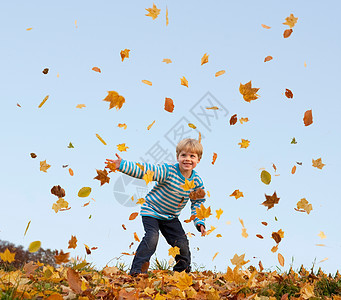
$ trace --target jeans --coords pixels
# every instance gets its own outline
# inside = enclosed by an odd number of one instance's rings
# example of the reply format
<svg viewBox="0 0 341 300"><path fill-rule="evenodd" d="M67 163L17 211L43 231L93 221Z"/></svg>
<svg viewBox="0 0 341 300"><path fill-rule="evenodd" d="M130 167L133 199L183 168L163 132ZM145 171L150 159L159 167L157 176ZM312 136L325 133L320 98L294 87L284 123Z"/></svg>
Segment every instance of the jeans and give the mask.
<svg viewBox="0 0 341 300"><path fill-rule="evenodd" d="M180 272L184 270L189 273L191 269L191 260L189 246L189 242L180 222L177 217L171 220L162 220L147 216L142 216L142 220L145 232L144 236L138 247L131 267L130 274L141 273L141 268L144 263L149 262L150 258L156 250L160 231L165 238L168 244L173 247L176 246L180 248L180 254L176 255L175 258L176 263L172 270Z"/></svg>

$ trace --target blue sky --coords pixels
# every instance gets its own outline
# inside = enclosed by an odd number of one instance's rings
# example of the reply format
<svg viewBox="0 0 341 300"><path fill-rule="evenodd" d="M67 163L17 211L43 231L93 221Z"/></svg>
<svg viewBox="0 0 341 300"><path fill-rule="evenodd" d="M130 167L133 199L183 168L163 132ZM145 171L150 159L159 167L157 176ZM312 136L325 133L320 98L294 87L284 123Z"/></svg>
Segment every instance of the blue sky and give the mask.
<svg viewBox="0 0 341 300"><path fill-rule="evenodd" d="M340 8L338 1L297 1L247 1L190 1L154 2L162 10L156 21L144 15L153 2L143 1L47 1L11 1L1 5L0 28L2 38L0 79L2 83L2 148L2 201L0 216L0 238L27 247L31 241L40 240L44 248L67 250L68 241L73 234L79 240L77 249L71 251L72 256L85 255L83 244L99 247L86 259L101 267L121 253L135 251L137 242L129 249L135 231L141 239L144 231L139 217L133 221L128 221L129 214L139 210L139 206L121 205L115 193L115 185L122 178L120 174L111 174L110 183L102 186L95 179L97 169L103 169L105 158L114 158L117 144L126 143L128 151L119 154L125 159L139 162L156 142L175 156L175 148L164 136L183 118L194 124L203 135L204 156L197 169L211 195L206 203L214 213L207 221L207 227L216 226L216 231L204 238L200 237L192 224L183 223L185 231L197 234L189 239L194 263L210 269L225 270L234 254L243 255L255 265L261 260L265 268L278 267L277 255L269 251L275 244L270 233L282 229L285 234L278 251L285 257L285 269L303 264L308 268L313 265L334 273L340 264L340 234L336 224L339 216L340 198L338 194L340 131L338 120L341 108L338 93L341 45L336 22ZM191 111L195 105L200 106L208 91L226 110L226 116L220 111L206 128ZM55 213L50 207L58 199L49 192L54 185L61 185L66 191L65 199L72 208L68 211ZM247 104L239 92L239 84L251 81L261 97ZM111 89L123 95L126 101L121 110L108 109L109 103L102 101ZM282 24L292 12L298 19L291 36L284 40L283 31L289 27ZM270 210L261 204L265 199L264 194L272 195L275 190L281 201ZM295 211L296 203L305 197L314 208L310 214ZM161 236L156 254L159 259L168 259L168 245ZM249 118L249 122L230 126L229 119L233 114ZM81 199L76 195L83 185L93 188L89 199ZM261 167L273 174L270 185L263 184L260 179ZM163 110L165 97L173 98L175 106L173 114ZM310 109L313 113L314 123L306 127L303 123L304 112ZM312 159L321 158L326 165L322 170L312 167ZM39 161L46 160L51 166L46 173L39 171ZM235 199L229 196L236 188L244 193L244 198ZM238 145L242 138L250 140L250 147L241 150ZM243 239L239 217L243 220L249 236ZM120 50L131 49L129 58L121 61ZM190 210L188 205L181 213L181 220L189 218ZM284 94L286 87L294 93L294 99L287 99ZM180 86L180 79L183 75L188 79L189 87ZM205 52L209 55L209 62L201 66L200 61ZM128 183L126 193L136 193L136 187ZM219 221L215 218L215 211L220 208L224 211ZM297 161L302 162L293 176L290 171ZM62 165L68 165L75 171L73 178ZM47 94L49 98L40 110L37 106ZM96 137L96 132L108 143L105 147ZM215 165L211 164L213 152L219 154ZM165 24L166 5L169 12L169 26ZM226 70L225 75L214 77L215 71ZM117 123L127 123L126 131L117 127ZM123 256L122 260L130 265L132 257ZM144 85L140 80L151 80L153 86ZM91 198L96 199L86 207L81 206ZM171 58L172 64L162 63L163 58ZM31 219L31 225L24 238L24 230ZM265 63L264 58L270 54L274 59ZM95 65L103 71L98 73L91 70ZM322 240L318 235L322 230L327 238ZM77 109L76 104L86 104L84 109ZM297 145L290 144L292 137L296 137ZM148 131L146 127L155 120L154 126ZM31 152L38 154L36 160L30 157ZM272 29L263 29L261 24L269 25ZM49 74L41 73L44 68L49 68ZM66 148L71 141L75 149ZM213 262L212 257L216 252L220 252ZM268 222L268 226L261 225L262 220ZM273 162L277 167L277 173L272 168ZM256 238L260 233L265 239Z"/></svg>

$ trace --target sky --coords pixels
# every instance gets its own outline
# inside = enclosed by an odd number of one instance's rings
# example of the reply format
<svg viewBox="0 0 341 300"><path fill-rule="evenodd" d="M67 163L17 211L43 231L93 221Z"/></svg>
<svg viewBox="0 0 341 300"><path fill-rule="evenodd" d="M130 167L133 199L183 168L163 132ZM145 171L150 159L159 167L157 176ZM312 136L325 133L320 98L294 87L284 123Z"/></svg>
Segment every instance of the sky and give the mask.
<svg viewBox="0 0 341 300"><path fill-rule="evenodd" d="M192 223L184 223L190 216L190 204L186 206L180 216L185 232L196 234L189 238L193 266L225 272L235 254L242 255L256 267L261 260L265 269L286 271L291 267L321 268L334 274L340 265L340 233L337 225L341 206L338 190L340 134L339 118L341 107L338 93L341 45L337 23L340 5L338 1L271 1L188 1L154 1L161 13L154 21L144 9L153 7L152 1L8 1L1 4L0 15L1 48L1 145L2 169L0 176L2 191L0 215L0 238L28 248L31 242L40 240L43 248L69 250L71 257L85 257L84 244L98 248L85 258L99 268L121 262L131 265L132 257L120 253L136 251L138 244L134 239L134 231L141 239L143 235L141 216L129 222L129 215L140 210L135 198L144 196L152 185L117 173L110 173L110 182L100 186L96 170L103 170L106 158L114 158L117 152L124 159L136 162L147 160L152 163L161 163L168 159L175 159L175 145L182 135L197 138L200 131L204 150L203 157L196 169L210 194L204 206L211 206L212 214L206 221L206 228L217 227L209 236L201 237ZM65 189L70 210L56 212L51 208L58 198L50 193L55 184ZM259 88L257 101L245 102L238 86L251 81L253 87ZM126 99L120 110L109 109L109 103L104 101L108 91L116 91ZM283 32L290 27L282 24L291 13L298 19L290 38L283 38ZM168 245L161 235L155 257L168 261ZM295 211L296 205L303 197L313 206L311 213ZM280 200L271 210L260 204L276 191ZM270 251L276 244L270 235L280 229L285 233L276 253ZM272 175L272 182L266 186L259 177L263 168ZM172 114L164 110L165 97L173 99L175 108ZM312 110L313 123L305 127L303 117L306 110ZM230 126L229 120L233 114L250 120ZM81 187L92 187L88 198L77 197ZM72 234L78 238L77 249L67 249ZM326 165L322 169L313 168L312 159L319 159ZM46 172L40 171L40 160L52 165ZM120 51L130 48L130 56L122 61ZM230 196L237 188L245 196L238 199ZM124 143L129 147L126 152L118 152L117 145ZM240 148L241 138L251 141L248 148ZM242 237L242 226L239 218L243 221L249 237ZM160 156L153 161L151 155L157 146ZM283 268L278 261L278 252L286 259ZM291 100L285 96L286 88L294 92ZM209 62L201 66L201 59L206 52ZM181 85L179 80L184 76L188 81L188 87ZM223 213L218 221L214 212L222 208ZM42 107L37 107L48 94L48 99ZM127 129L118 128L118 123L126 123ZM217 153L217 161L212 165L213 153ZM225 74L215 77L219 70L226 70ZM151 80L152 86L144 84L142 80ZM271 61L263 62L268 55L274 57ZM166 57L173 61L169 64L162 62ZM72 168L75 176L70 176L67 168ZM155 124L148 131L146 127L155 120ZM107 145L100 142L96 134L102 137ZM166 7L170 23L166 26ZM219 110L206 110L211 106L217 106ZM193 123L197 128L192 130L187 123ZM101 68L101 73L93 71L93 67ZM295 174L290 173L295 164L297 169ZM75 108L79 104L86 104L84 108ZM298 144L290 144L294 136ZM46 68L50 69L46 75L41 72ZM318 236L322 230L325 240ZM261 24L272 27L265 30ZM68 148L70 141L75 148ZM29 153L36 153L34 160ZM30 220L28 231L23 235Z"/></svg>

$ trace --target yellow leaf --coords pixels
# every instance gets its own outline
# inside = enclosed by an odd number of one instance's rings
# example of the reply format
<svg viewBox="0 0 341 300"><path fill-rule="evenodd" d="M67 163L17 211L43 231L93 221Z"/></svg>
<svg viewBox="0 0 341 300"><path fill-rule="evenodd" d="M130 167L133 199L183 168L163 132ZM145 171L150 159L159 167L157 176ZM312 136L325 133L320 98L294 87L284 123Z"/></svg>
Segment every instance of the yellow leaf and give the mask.
<svg viewBox="0 0 341 300"><path fill-rule="evenodd" d="M239 218L240 224L241 222L242 227L244 227L244 223L242 219Z"/></svg>
<svg viewBox="0 0 341 300"><path fill-rule="evenodd" d="M77 108L81 108L79 109L86 107L86 105L84 104L79 104L75 107Z"/></svg>
<svg viewBox="0 0 341 300"><path fill-rule="evenodd" d="M224 211L220 208L219 210L216 210L216 217L219 221L221 215L223 212Z"/></svg>
<svg viewBox="0 0 341 300"><path fill-rule="evenodd" d="M169 23L168 12L168 8L166 5L166 25L167 27Z"/></svg>
<svg viewBox="0 0 341 300"><path fill-rule="evenodd" d="M244 122L248 122L250 120L247 118L240 118L239 120L242 125Z"/></svg>
<svg viewBox="0 0 341 300"><path fill-rule="evenodd" d="M304 63L304 67L307 67L307 63L305 61Z"/></svg>
<svg viewBox="0 0 341 300"><path fill-rule="evenodd" d="M302 210L306 211L309 215L310 213L313 208L312 209L312 204L308 204L310 203L304 198L301 199L301 200L297 202L297 209L304 209Z"/></svg>
<svg viewBox="0 0 341 300"><path fill-rule="evenodd" d="M10 263L14 261L15 260L14 256L15 258L15 253L11 253L8 249L7 247L6 250L2 253L0 253L0 257L3 262L8 262Z"/></svg>
<svg viewBox="0 0 341 300"><path fill-rule="evenodd" d="M186 179L185 178L185 183L184 185L180 185L183 189L184 191L188 191L196 187L195 186L194 180L190 181Z"/></svg>
<svg viewBox="0 0 341 300"><path fill-rule="evenodd" d="M44 161L43 161L40 161L40 171L46 172L49 167L50 169L51 165L47 164L45 159Z"/></svg>
<svg viewBox="0 0 341 300"><path fill-rule="evenodd" d="M239 92L243 95L243 99L248 102L252 102L250 101L255 100L260 96L257 94L256 94L259 89L260 88L252 88L252 85L250 80L248 83L244 84L244 85L240 83Z"/></svg>
<svg viewBox="0 0 341 300"><path fill-rule="evenodd" d="M103 140L99 134L96 134L96 137L105 145L107 145L105 141Z"/></svg>
<svg viewBox="0 0 341 300"><path fill-rule="evenodd" d="M136 164L144 173L144 166L139 163L136 163Z"/></svg>
<svg viewBox="0 0 341 300"><path fill-rule="evenodd" d="M325 165L324 163L323 165L321 158L314 160L313 158L312 161L312 166L318 168L318 169L322 169Z"/></svg>
<svg viewBox="0 0 341 300"><path fill-rule="evenodd" d="M315 297L314 290L314 284L307 283L305 284L301 287L300 293L303 299L308 299L313 298Z"/></svg>
<svg viewBox="0 0 341 300"><path fill-rule="evenodd" d="M196 126L194 124L190 123L188 123L188 126L193 129L196 129Z"/></svg>
<svg viewBox="0 0 341 300"><path fill-rule="evenodd" d="M271 174L265 170L264 169L261 173L261 180L264 184L269 185L271 181Z"/></svg>
<svg viewBox="0 0 341 300"><path fill-rule="evenodd" d="M223 236L221 234L217 234L216 237L219 238Z"/></svg>
<svg viewBox="0 0 341 300"><path fill-rule="evenodd" d="M145 199L143 198L139 198L136 203L137 204L143 205L141 204L145 203Z"/></svg>
<svg viewBox="0 0 341 300"><path fill-rule="evenodd" d="M47 95L39 105L38 108L41 108L48 99L49 97L49 95Z"/></svg>
<svg viewBox="0 0 341 300"><path fill-rule="evenodd" d="M176 246L172 247L168 250L170 256L174 257L174 259L176 255L180 254L180 248Z"/></svg>
<svg viewBox="0 0 341 300"><path fill-rule="evenodd" d="M29 228L31 221L29 221L25 230L24 235L25 236Z"/></svg>
<svg viewBox="0 0 341 300"><path fill-rule="evenodd" d="M212 260L213 261L215 259L219 252L216 252L213 257Z"/></svg>
<svg viewBox="0 0 341 300"><path fill-rule="evenodd" d="M248 140L242 139L240 143L237 144L240 145L240 148L248 148L250 143L250 141Z"/></svg>
<svg viewBox="0 0 341 300"><path fill-rule="evenodd" d="M208 63L208 59L209 55L208 56L206 52L201 59L201 65L206 64L204 63Z"/></svg>
<svg viewBox="0 0 341 300"><path fill-rule="evenodd" d="M244 197L242 192L241 192L238 190L240 189L236 190L229 196L234 196L236 200L237 199L241 197Z"/></svg>
<svg viewBox="0 0 341 300"><path fill-rule="evenodd" d="M319 231L321 232L317 235L322 239L326 239L326 236L323 231Z"/></svg>
<svg viewBox="0 0 341 300"><path fill-rule="evenodd" d="M293 14L289 14L291 15L285 19L287 21L282 24L287 25L291 28L293 28L297 22L298 18L295 18Z"/></svg>
<svg viewBox="0 0 341 300"><path fill-rule="evenodd" d="M189 275L184 271L181 272L181 273L176 276L178 280L178 283L176 285L181 291L185 290L193 284L191 275Z"/></svg>
<svg viewBox="0 0 341 300"><path fill-rule="evenodd" d="M183 76L184 77L180 78L181 82L181 85L183 85L187 87L188 87L188 83L187 79Z"/></svg>
<svg viewBox="0 0 341 300"><path fill-rule="evenodd" d="M248 230L244 227L243 229L242 227L242 237L247 238L248 237L248 233L245 231Z"/></svg>
<svg viewBox="0 0 341 300"><path fill-rule="evenodd" d="M90 195L91 191L91 187L84 187L80 189L78 193L78 197L88 197Z"/></svg>
<svg viewBox="0 0 341 300"><path fill-rule="evenodd" d="M213 232L213 231L217 228L211 225L210 229L208 231L207 229L206 235L208 235Z"/></svg>
<svg viewBox="0 0 341 300"><path fill-rule="evenodd" d="M116 107L117 110L121 109L121 108L125 102L125 98L117 93L116 91L108 91L108 95L103 99L103 101L110 102L109 109L111 109L114 107Z"/></svg>
<svg viewBox="0 0 341 300"><path fill-rule="evenodd" d="M31 28L27 28L26 31L29 31L33 29L32 26Z"/></svg>
<svg viewBox="0 0 341 300"><path fill-rule="evenodd" d="M327 257L318 262L321 263L325 261L329 259Z"/></svg>
<svg viewBox="0 0 341 300"><path fill-rule="evenodd" d="M119 123L118 126L119 128L123 128L124 130L127 129L127 126L124 122L123 124Z"/></svg>
<svg viewBox="0 0 341 300"><path fill-rule="evenodd" d="M150 86L152 86L152 82L147 80L142 80L142 83L146 84Z"/></svg>
<svg viewBox="0 0 341 300"><path fill-rule="evenodd" d="M150 130L153 125L154 125L155 121L155 119L151 124L147 126L147 130Z"/></svg>
<svg viewBox="0 0 341 300"><path fill-rule="evenodd" d="M126 146L125 143L121 143L123 144L119 144L118 143L117 148L120 152L126 151L128 151L126 150L130 148Z"/></svg>
<svg viewBox="0 0 341 300"><path fill-rule="evenodd" d="M167 58L163 59L162 63L163 62L168 63L166 64L172 63L172 60Z"/></svg>
<svg viewBox="0 0 341 300"><path fill-rule="evenodd" d="M140 242L140 240L136 232L134 232L134 237L135 241Z"/></svg>
<svg viewBox="0 0 341 300"><path fill-rule="evenodd" d="M208 197L210 197L210 192L208 191L206 191Z"/></svg>
<svg viewBox="0 0 341 300"><path fill-rule="evenodd" d="M158 9L154 3L153 2L153 7L151 8L146 8L146 9L148 12L149 13L144 15L152 17L153 20L155 20L158 16L160 13L161 9Z"/></svg>
<svg viewBox="0 0 341 300"><path fill-rule="evenodd" d="M211 210L210 205L207 209L203 204L201 204L199 209L197 206L196 210L196 214L197 218L202 219L208 218L208 217L213 214L211 214Z"/></svg>
<svg viewBox="0 0 341 300"><path fill-rule="evenodd" d="M41 246L41 242L39 241L33 241L35 242L31 242L29 246L28 251L31 253L37 252L40 248Z"/></svg>
<svg viewBox="0 0 341 300"><path fill-rule="evenodd" d="M129 54L130 50L128 49L124 49L123 51L122 49L120 53L122 61L123 62L125 58L129 58Z"/></svg>
<svg viewBox="0 0 341 300"><path fill-rule="evenodd" d="M215 73L215 77L221 76L221 75L225 74L225 70L220 70L222 71L219 71Z"/></svg>
<svg viewBox="0 0 341 300"><path fill-rule="evenodd" d="M249 262L251 260L245 261L244 262L245 254L243 254L239 256L236 253L232 259L230 259L230 260L232 264L238 266L236 267L240 267Z"/></svg>
<svg viewBox="0 0 341 300"><path fill-rule="evenodd" d="M154 172L150 170L146 170L148 171L143 175L143 179L145 180L147 186L150 182L154 181L153 180Z"/></svg>

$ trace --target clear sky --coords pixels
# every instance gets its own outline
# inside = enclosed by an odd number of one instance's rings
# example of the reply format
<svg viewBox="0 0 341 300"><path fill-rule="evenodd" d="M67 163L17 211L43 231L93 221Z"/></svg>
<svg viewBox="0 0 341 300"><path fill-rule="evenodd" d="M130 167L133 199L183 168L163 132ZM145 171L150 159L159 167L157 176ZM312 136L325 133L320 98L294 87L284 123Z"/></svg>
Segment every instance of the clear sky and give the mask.
<svg viewBox="0 0 341 300"><path fill-rule="evenodd" d="M145 192L145 182L128 181L119 174L110 174L110 183L102 186L95 179L97 169L103 169L105 158L114 158L118 144L125 143L130 149L119 154L125 159L135 161L150 158L151 149L156 144L175 157L175 129L183 128L196 138L201 131L203 136L204 156L196 169L210 194L206 202L214 214L206 220L207 228L217 227L210 235L201 238L192 224L183 223L184 231L194 233L190 240L193 261L210 269L225 270L234 254L244 255L255 266L260 259L266 269L278 266L277 252L285 257L284 270L302 265L309 268L314 264L330 273L340 269L340 232L337 221L340 214L339 178L340 166L340 95L338 91L341 63L341 44L338 25L340 1L209 1L157 1L153 3L162 11L156 20L145 16L153 1L8 1L1 4L0 12L1 54L1 154L2 162L1 181L0 238L27 247L32 241L41 240L43 248L66 250L72 234L78 238L78 247L70 251L72 256L85 256L84 244L99 248L85 258L100 268L123 252L135 251L138 243L134 241L134 231L142 239L143 229L140 216L132 221L128 220L130 214L140 210L129 198ZM70 210L56 213L51 208L57 198L49 192L55 184L65 189ZM252 80L253 87L259 88L257 100L247 103L239 92L239 85ZM103 101L109 91L116 91L127 100L120 110L109 109L109 103ZM283 39L283 32L288 26L282 24L291 13L299 19L290 38ZM309 214L295 211L296 203L305 197L314 208ZM168 244L161 236L156 254L159 259L168 259ZM281 229L285 232L276 254L270 251L275 244L270 234ZM261 203L276 191L280 201L268 211ZM267 186L259 180L262 167L272 174L272 182ZM247 123L230 126L229 121L233 114L250 119ZM77 197L79 189L87 186L93 189L88 199ZM175 106L173 114L164 110L165 97L172 98ZM303 121L304 112L312 109L313 124L305 127ZM312 167L312 159L319 159L326 165L322 170ZM46 173L39 170L39 162L46 160L51 166ZM180 221L190 217L189 203L181 213ZM236 188L243 192L244 197L237 199L229 196ZM130 57L121 62L120 50L130 49ZM242 138L249 140L251 145L245 150L239 147ZM239 218L243 220L249 237L243 238ZM201 65L201 58L206 52L209 56L208 64ZM130 265L133 257L124 255L121 260ZM285 88L293 92L293 99L285 98ZM181 85L180 80L184 75L188 81L189 87ZM224 211L219 220L214 216L219 208ZM107 142L105 146L96 138L97 133ZM197 126L197 131L186 126L189 121ZM214 151L218 155L215 165L211 164ZM218 111L204 110L209 106L218 106ZM127 129L117 128L118 123L127 123ZM48 94L49 98L42 107L37 107ZM169 13L169 26L165 20L166 6ZM163 58L171 58L172 64L162 63ZM213 76L220 70L227 71L223 76ZM325 240L318 237L321 230L326 234ZM25 237L24 232L29 220L31 224ZM151 80L152 86L144 84L141 80ZM69 176L68 167L74 170L74 177ZM101 68L101 73L92 71L93 67ZM210 113L209 124L203 112ZM295 164L297 168L295 175L290 172ZM274 60L263 62L269 54ZM84 109L75 108L79 104L86 104ZM41 73L44 68L49 68L48 74ZM294 136L298 144L290 144ZM29 156L32 152L38 156L34 159ZM263 28L261 24L269 25L270 29ZM152 129L146 128L155 120ZM71 141L73 149L67 147Z"/></svg>

